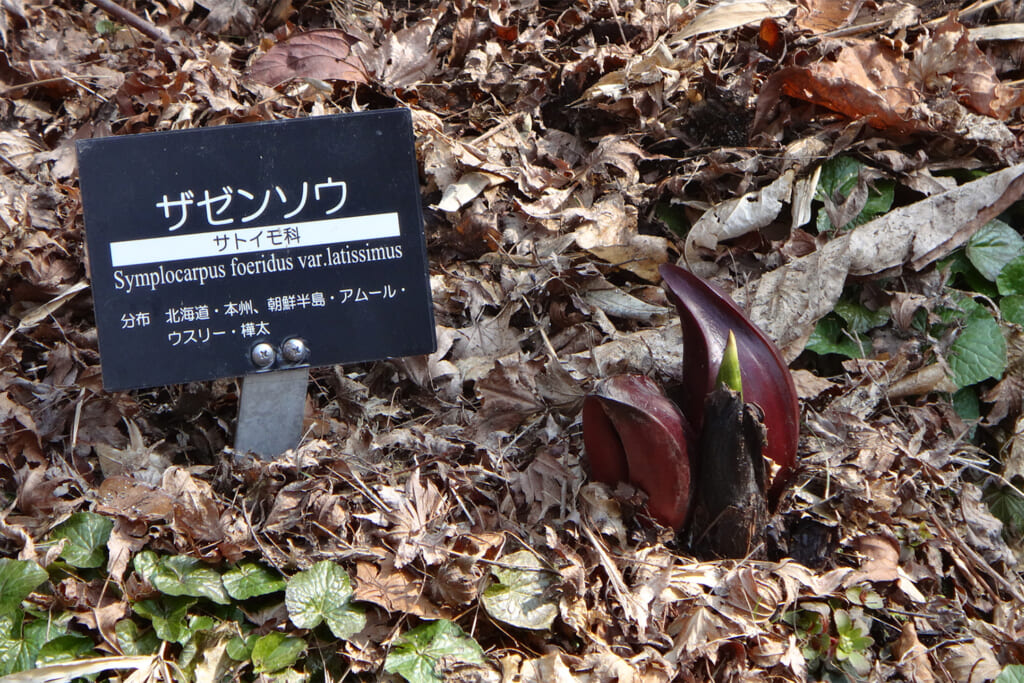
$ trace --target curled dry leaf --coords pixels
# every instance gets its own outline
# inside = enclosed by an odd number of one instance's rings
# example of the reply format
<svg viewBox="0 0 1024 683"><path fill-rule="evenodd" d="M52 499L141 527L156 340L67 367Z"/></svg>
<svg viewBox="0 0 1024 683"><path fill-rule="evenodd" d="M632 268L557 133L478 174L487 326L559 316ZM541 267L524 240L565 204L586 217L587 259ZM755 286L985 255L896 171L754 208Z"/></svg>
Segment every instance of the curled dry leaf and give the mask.
<svg viewBox="0 0 1024 683"><path fill-rule="evenodd" d="M761 21L764 19L785 16L798 6L785 0L739 0L732 2L721 2L713 5L699 15L681 31L672 37L672 42L682 41L692 37L706 33L719 32Z"/></svg>
<svg viewBox="0 0 1024 683"><path fill-rule="evenodd" d="M779 70L766 81L759 98L754 128L758 130L777 103L780 94L818 104L855 119L862 118L875 127L901 133L955 129L959 118L945 93L955 92L960 103L982 114L1003 120L1023 101L1021 91L1002 84L990 62L971 40L965 27L950 17L929 36L924 36L913 45L911 61L886 41L861 39L847 41L831 59Z"/></svg>
<svg viewBox="0 0 1024 683"><path fill-rule="evenodd" d="M274 87L295 78L312 78L320 80L339 80L357 83L368 83L368 77L362 61L351 49L359 40L345 32L335 29L323 29L298 34L273 46L250 66L249 76L256 81Z"/></svg>
<svg viewBox="0 0 1024 683"><path fill-rule="evenodd" d="M648 511L655 520L676 529L680 528L688 516L692 491L690 467L690 453L694 435L679 409L665 396L655 382L642 375L619 375L608 379L598 386L597 393L586 398L583 406L584 442L594 479L612 485L622 481L630 481L648 494Z"/></svg>
<svg viewBox="0 0 1024 683"><path fill-rule="evenodd" d="M693 274L675 265L664 265L660 269L670 296L680 312L683 337L683 375L688 385L684 400L683 411L698 431L702 428L705 398L714 386L730 330L736 337L745 402L757 404L764 413L767 442L764 453L781 468L770 490L776 495L787 480L795 465L799 433L799 404L793 378L776 344L760 330L733 301Z"/></svg>

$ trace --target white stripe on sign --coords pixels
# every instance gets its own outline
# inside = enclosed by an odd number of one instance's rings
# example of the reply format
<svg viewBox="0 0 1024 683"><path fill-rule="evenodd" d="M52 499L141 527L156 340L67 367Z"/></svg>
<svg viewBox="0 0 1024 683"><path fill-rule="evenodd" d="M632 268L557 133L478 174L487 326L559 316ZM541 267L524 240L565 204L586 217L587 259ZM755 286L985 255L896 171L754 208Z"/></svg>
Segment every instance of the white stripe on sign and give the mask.
<svg viewBox="0 0 1024 683"><path fill-rule="evenodd" d="M112 267L119 267L224 256L228 255L347 243L367 240L400 237L400 229L397 212L266 226L255 228L223 229L209 232L114 242L110 244Z"/></svg>

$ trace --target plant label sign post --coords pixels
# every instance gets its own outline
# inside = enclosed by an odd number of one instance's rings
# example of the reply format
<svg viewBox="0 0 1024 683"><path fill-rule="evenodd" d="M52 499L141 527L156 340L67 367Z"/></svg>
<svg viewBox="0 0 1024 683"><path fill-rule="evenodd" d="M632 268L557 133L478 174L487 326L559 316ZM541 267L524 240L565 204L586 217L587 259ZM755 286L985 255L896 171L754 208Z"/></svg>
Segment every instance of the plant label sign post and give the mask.
<svg viewBox="0 0 1024 683"><path fill-rule="evenodd" d="M309 367L430 353L436 346L413 135L409 110L389 110L78 141L77 146L89 260L104 386L111 391L244 375L235 448L270 458L299 444Z"/></svg>

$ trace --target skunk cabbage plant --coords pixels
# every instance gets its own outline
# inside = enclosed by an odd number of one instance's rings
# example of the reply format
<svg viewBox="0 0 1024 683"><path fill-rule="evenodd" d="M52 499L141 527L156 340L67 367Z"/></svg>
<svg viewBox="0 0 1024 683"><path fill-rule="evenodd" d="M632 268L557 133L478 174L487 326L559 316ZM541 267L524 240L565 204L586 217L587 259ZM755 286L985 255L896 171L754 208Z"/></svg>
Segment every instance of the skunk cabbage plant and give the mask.
<svg viewBox="0 0 1024 683"><path fill-rule="evenodd" d="M696 446L696 436L677 406L665 396L654 381L643 375L616 375L599 384L598 393L585 398L583 407L584 445L594 479L612 485L621 481L629 481L648 494L648 510L652 517L671 528L680 528L687 518L692 497L691 453Z"/></svg>
<svg viewBox="0 0 1024 683"><path fill-rule="evenodd" d="M776 345L757 328L734 302L695 275L674 265L663 265L660 270L669 294L680 313L683 338L683 374L685 393L678 408L650 378L634 375L615 376L603 381L583 405L584 444L594 480L612 484L627 480L648 494L648 511L655 520L678 530L686 523L692 503L695 472L700 463L702 444L715 435L704 434L705 402L718 383L720 367L731 334L735 336L735 357L738 361L739 383L742 387L743 402L756 405L763 417L766 442L763 453L780 467L768 497L777 499L795 467L799 427L799 406L792 377ZM735 368L726 368L723 376L735 376Z"/></svg>

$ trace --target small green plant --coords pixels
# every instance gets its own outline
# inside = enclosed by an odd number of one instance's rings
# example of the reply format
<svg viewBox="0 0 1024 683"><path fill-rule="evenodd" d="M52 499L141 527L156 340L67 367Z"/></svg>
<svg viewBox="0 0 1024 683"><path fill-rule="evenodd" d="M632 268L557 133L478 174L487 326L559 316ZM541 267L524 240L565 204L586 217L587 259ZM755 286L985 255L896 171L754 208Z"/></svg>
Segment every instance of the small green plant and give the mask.
<svg viewBox="0 0 1024 683"><path fill-rule="evenodd" d="M849 610L838 609L832 614L836 632L835 651L835 658L842 668L851 671L859 676L866 676L871 669L871 665L866 655L873 644L873 639L868 635L869 627L860 610L853 609Z"/></svg>
<svg viewBox="0 0 1024 683"><path fill-rule="evenodd" d="M1024 537L1024 496L1022 496L1018 487L993 484L986 488L984 495L984 499L993 515L1004 523L1004 532L1009 536L1015 538Z"/></svg>
<svg viewBox="0 0 1024 683"><path fill-rule="evenodd" d="M838 681L863 680L871 670L870 651L874 643L869 634L870 624L861 607L840 607L830 603L818 602L807 602L785 614L784 620L793 627L801 646L810 671L824 680ZM855 591L855 597L875 603L873 591Z"/></svg>
<svg viewBox="0 0 1024 683"><path fill-rule="evenodd" d="M871 342L866 333L884 325L891 319L888 307L872 310L857 300L857 292L852 287L836 304L832 312L820 320L808 341L806 348L821 355L836 354L850 358L867 357L871 355Z"/></svg>
<svg viewBox="0 0 1024 683"><path fill-rule="evenodd" d="M366 626L366 609L353 602L354 590L346 570L332 561L321 561L287 579L274 570L254 562L242 562L229 568L216 568L188 555L161 555L149 550L138 553L131 562L136 574L156 592L131 604L131 614L114 624L113 635L122 654L132 656L160 653L172 663L175 679L186 683L208 677L211 670L225 671L223 680L252 680L256 678L298 682L308 680L313 669L345 671L336 643L350 638ZM54 529L47 544L62 543L60 559L45 570L34 562L0 558L0 677L70 660L101 656L93 639L75 631L72 613L36 609L56 580L101 578L113 522L92 512L78 512ZM441 660L483 664L482 648L453 622L437 622L416 628L396 639L389 661L390 670L412 682L442 680L432 675ZM508 570L499 580L521 592L533 591L539 609L523 612L549 626L554 615L543 591L552 580L524 560L523 571ZM281 609L289 619L271 631L257 629L264 622L255 615Z"/></svg>
<svg viewBox="0 0 1024 683"><path fill-rule="evenodd" d="M443 661L455 663L484 664L483 652L479 645L454 622L443 620L422 624L399 636L394 642L391 650L387 656L384 667L386 672L398 674L410 683L441 683L444 679L439 668Z"/></svg>
<svg viewBox="0 0 1024 683"><path fill-rule="evenodd" d="M823 204L817 215L816 226L819 233L826 233L838 230L848 230L865 223L885 213L891 208L894 198L894 182L889 180L874 180L880 173L851 157L841 156L830 160L822 166L818 184L815 190L815 198ZM834 226L830 217L830 210L834 211L838 205L846 201L861 182L866 184L867 194L864 204L858 213L841 226Z"/></svg>

